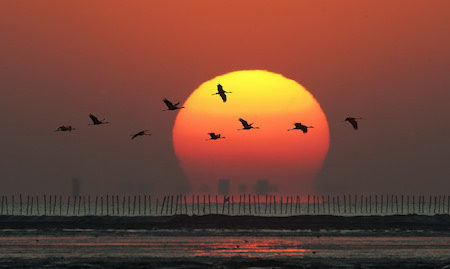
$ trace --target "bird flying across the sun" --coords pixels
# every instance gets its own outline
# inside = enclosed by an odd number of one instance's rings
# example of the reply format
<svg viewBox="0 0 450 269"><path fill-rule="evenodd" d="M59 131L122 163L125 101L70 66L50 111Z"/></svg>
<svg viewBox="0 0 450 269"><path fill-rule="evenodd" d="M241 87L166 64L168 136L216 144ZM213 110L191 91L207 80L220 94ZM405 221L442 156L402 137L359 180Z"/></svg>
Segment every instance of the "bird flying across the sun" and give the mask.
<svg viewBox="0 0 450 269"><path fill-rule="evenodd" d="M143 136L150 136L153 134L149 133L148 134L149 130L144 130L142 131L141 131L132 135L131 136L131 140L135 139L136 137Z"/></svg>
<svg viewBox="0 0 450 269"><path fill-rule="evenodd" d="M243 128L241 129L237 129L240 130L244 130L255 129L259 129L259 127L254 127L253 125L254 123L249 124L247 121L241 118L239 118L239 120L243 126Z"/></svg>
<svg viewBox="0 0 450 269"><path fill-rule="evenodd" d="M70 132L76 129L74 128L73 127L69 125L65 126L64 125L59 127L54 131L57 132Z"/></svg>
<svg viewBox="0 0 450 269"><path fill-rule="evenodd" d="M93 123L88 125L98 125L107 124L110 122L106 122L105 119L99 120L95 115L91 114L89 114L89 118L91 119Z"/></svg>
<svg viewBox="0 0 450 269"><path fill-rule="evenodd" d="M350 123L354 129L354 130L358 130L358 124L357 120L362 119L363 118L358 117L360 118L351 117L347 117L344 121L344 122L346 121Z"/></svg>
<svg viewBox="0 0 450 269"><path fill-rule="evenodd" d="M167 110L163 110L163 111L172 110L177 110L185 107L179 107L177 106L181 103L179 102L178 102L174 104L166 98L164 98L163 101L167 107L168 108Z"/></svg>
<svg viewBox="0 0 450 269"><path fill-rule="evenodd" d="M295 124L294 122L294 125L295 127L291 129L288 129L288 131L295 130L301 130L304 134L308 132L308 128L315 128L312 126L306 126L301 123L296 122Z"/></svg>
<svg viewBox="0 0 450 269"><path fill-rule="evenodd" d="M212 95L217 95L218 93L222 99L224 103L225 101L226 103L227 99L226 93L231 93L233 92L228 92L224 90L223 89L222 85L220 84L218 84L217 87L218 92Z"/></svg>
<svg viewBox="0 0 450 269"><path fill-rule="evenodd" d="M211 138L205 140L214 140L223 139L226 137L222 137L221 134L217 134L213 132L209 133L208 133L210 137Z"/></svg>

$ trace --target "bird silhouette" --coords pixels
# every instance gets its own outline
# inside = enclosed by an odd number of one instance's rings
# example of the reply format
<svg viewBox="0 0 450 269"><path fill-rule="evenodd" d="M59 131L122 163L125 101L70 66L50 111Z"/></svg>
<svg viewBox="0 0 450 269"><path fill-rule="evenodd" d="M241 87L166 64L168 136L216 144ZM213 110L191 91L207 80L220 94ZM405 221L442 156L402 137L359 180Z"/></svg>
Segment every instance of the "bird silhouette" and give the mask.
<svg viewBox="0 0 450 269"><path fill-rule="evenodd" d="M149 133L148 134L149 130L144 130L142 131L141 131L132 135L131 136L131 140L133 140L137 137L142 136L148 135L146 136L150 136L153 135Z"/></svg>
<svg viewBox="0 0 450 269"><path fill-rule="evenodd" d="M93 123L89 125L96 125L107 124L110 122L106 122L105 119L100 120L95 116L93 114L89 114L89 116Z"/></svg>
<svg viewBox="0 0 450 269"><path fill-rule="evenodd" d="M288 131L295 130L301 130L304 134L308 132L308 128L315 128L312 126L306 126L301 123L294 123L294 125L295 127L291 129L288 129Z"/></svg>
<svg viewBox="0 0 450 269"><path fill-rule="evenodd" d="M354 129L354 130L358 130L358 124L357 120L359 119L363 119L362 118L348 117L344 120L344 122L346 121L350 123Z"/></svg>
<svg viewBox="0 0 450 269"><path fill-rule="evenodd" d="M226 137L222 137L221 134L216 134L213 132L209 133L208 133L210 137L209 139L205 139L208 140L212 140L223 139Z"/></svg>
<svg viewBox="0 0 450 269"><path fill-rule="evenodd" d="M249 124L247 121L241 118L239 118L239 120L243 126L243 128L241 129L237 129L240 130L244 130L255 129L259 129L259 127L254 127L253 125L254 123Z"/></svg>
<svg viewBox="0 0 450 269"><path fill-rule="evenodd" d="M179 107L177 106L181 103L179 102L178 102L175 104L174 104L166 98L164 98L163 101L167 107L168 108L167 110L163 110L163 111L172 110L177 110L183 108L185 107Z"/></svg>
<svg viewBox="0 0 450 269"><path fill-rule="evenodd" d="M64 125L59 127L54 131L57 132L70 132L76 129L71 126L70 125L66 126L65 127Z"/></svg>
<svg viewBox="0 0 450 269"><path fill-rule="evenodd" d="M222 85L220 84L218 84L217 87L218 92L213 94L213 95L217 95L218 93L222 99L224 103L225 101L226 103L227 99L226 93L231 93L233 92L228 92L224 90L223 89Z"/></svg>

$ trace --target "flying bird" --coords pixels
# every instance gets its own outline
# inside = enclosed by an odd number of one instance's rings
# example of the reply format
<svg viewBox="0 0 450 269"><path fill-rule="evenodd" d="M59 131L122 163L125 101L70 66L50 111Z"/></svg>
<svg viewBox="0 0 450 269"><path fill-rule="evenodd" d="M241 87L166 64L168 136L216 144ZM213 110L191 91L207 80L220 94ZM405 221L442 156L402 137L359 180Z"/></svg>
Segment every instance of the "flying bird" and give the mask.
<svg viewBox="0 0 450 269"><path fill-rule="evenodd" d="M208 140L212 140L223 139L226 137L222 137L221 134L217 134L213 132L209 133L208 133L210 137L209 139L205 139Z"/></svg>
<svg viewBox="0 0 450 269"><path fill-rule="evenodd" d="M166 98L164 98L163 101L167 107L169 109L165 110L162 111L172 110L175 110L180 109L185 107L179 107L177 106L181 103L179 102L178 102L175 104L174 104Z"/></svg>
<svg viewBox="0 0 450 269"><path fill-rule="evenodd" d="M294 125L295 127L291 129L288 129L288 131L295 130L301 130L304 134L308 132L308 128L315 128L312 126L306 126L301 123L294 123Z"/></svg>
<svg viewBox="0 0 450 269"><path fill-rule="evenodd" d="M222 85L220 84L218 84L217 87L218 92L212 95L217 95L218 93L222 99L224 103L225 101L226 103L227 99L226 93L231 93L233 92L228 92L224 90L223 89Z"/></svg>
<svg viewBox="0 0 450 269"><path fill-rule="evenodd" d="M358 124L357 120L359 119L363 119L362 118L348 117L344 120L344 122L346 121L350 123L355 130L358 130Z"/></svg>
<svg viewBox="0 0 450 269"><path fill-rule="evenodd" d="M148 134L149 130L144 130L142 131L141 131L132 135L131 136L131 140L135 139L136 137L143 136L148 135L146 136L150 136L153 135L149 133Z"/></svg>
<svg viewBox="0 0 450 269"><path fill-rule="evenodd" d="M244 130L255 129L259 129L259 127L254 127L253 124L255 123L247 124L249 123L245 120L241 118L239 118L239 120L243 126L243 128L241 129L237 129L240 130Z"/></svg>
<svg viewBox="0 0 450 269"><path fill-rule="evenodd" d="M59 127L54 131L57 132L70 132L76 129L71 126L70 125L66 126L65 127L64 125Z"/></svg>
<svg viewBox="0 0 450 269"><path fill-rule="evenodd" d="M93 114L89 114L89 116L93 123L89 125L96 125L107 124L110 122L106 122L105 119L100 120L95 116Z"/></svg>

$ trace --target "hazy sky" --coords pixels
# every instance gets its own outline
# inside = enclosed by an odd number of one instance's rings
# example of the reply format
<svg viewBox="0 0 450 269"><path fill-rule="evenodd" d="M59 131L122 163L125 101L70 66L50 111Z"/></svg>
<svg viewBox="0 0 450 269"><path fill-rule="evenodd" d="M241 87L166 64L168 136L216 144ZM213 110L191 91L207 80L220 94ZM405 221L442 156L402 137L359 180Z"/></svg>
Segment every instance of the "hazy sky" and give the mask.
<svg viewBox="0 0 450 269"><path fill-rule="evenodd" d="M2 193L21 192L37 193L48 192L69 193L71 178L79 177L85 192L182 191L188 184L179 167L172 148L171 131L176 113L162 113L162 97L182 101L201 83L217 75L240 69L265 69L282 74L299 82L317 98L328 118L331 135L330 150L316 184L316 191L335 192L447 192L450 188L450 15L450 1L227 1L15 1L2 0L0 4L0 117L2 129L0 133L0 187ZM364 117L357 133L341 122L348 115ZM111 121L110 126L88 126L90 112ZM131 142L128 135L141 129L151 129L154 136ZM79 129L73 134L53 133L54 129L63 124L70 124Z"/></svg>

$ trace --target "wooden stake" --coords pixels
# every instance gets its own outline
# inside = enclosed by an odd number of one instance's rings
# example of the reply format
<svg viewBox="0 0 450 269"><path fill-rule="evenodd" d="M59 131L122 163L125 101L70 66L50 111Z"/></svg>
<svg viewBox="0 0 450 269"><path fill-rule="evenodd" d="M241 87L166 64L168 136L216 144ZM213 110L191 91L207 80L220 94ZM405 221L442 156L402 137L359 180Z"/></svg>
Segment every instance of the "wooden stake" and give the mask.
<svg viewBox="0 0 450 269"><path fill-rule="evenodd" d="M141 195L138 195L138 214L141 215Z"/></svg>
<svg viewBox="0 0 450 269"><path fill-rule="evenodd" d="M348 213L347 212L346 197L347 196L343 195L344 203L344 214Z"/></svg>
<svg viewBox="0 0 450 269"><path fill-rule="evenodd" d="M86 203L85 196L82 196L83 204L83 215L87 215L86 207Z"/></svg>
<svg viewBox="0 0 450 269"><path fill-rule="evenodd" d="M149 211L148 213L151 217L152 213L152 198L149 194L148 199L148 209Z"/></svg>
<svg viewBox="0 0 450 269"><path fill-rule="evenodd" d="M31 210L31 215L33 215L33 208L34 198L35 197L31 196L31 207L30 212Z"/></svg>
<svg viewBox="0 0 450 269"><path fill-rule="evenodd" d="M349 204L348 209L349 207L349 212L351 215L351 207L352 209L351 202L351 196L352 195L348 194L348 198Z"/></svg>
<svg viewBox="0 0 450 269"><path fill-rule="evenodd" d="M406 204L407 210L406 208L407 212L405 213L409 214L409 195L407 195L406 198L407 198L407 202Z"/></svg>
<svg viewBox="0 0 450 269"><path fill-rule="evenodd" d="M78 196L78 215L80 215L81 205L81 196Z"/></svg>
<svg viewBox="0 0 450 269"><path fill-rule="evenodd" d="M70 215L69 214L70 200L70 196L68 196L67 203L66 212L66 216ZM36 198L37 200L38 202L38 197ZM39 206L36 207L39 208Z"/></svg>
<svg viewBox="0 0 450 269"><path fill-rule="evenodd" d="M380 203L380 212L382 215L383 211L383 195L381 195L380 200L381 200Z"/></svg>
<svg viewBox="0 0 450 269"><path fill-rule="evenodd" d="M202 211L204 215L206 211L206 195L203 195L203 204Z"/></svg>
<svg viewBox="0 0 450 269"><path fill-rule="evenodd" d="M404 195L401 195L401 214L405 213L404 212L403 207L404 209Z"/></svg>
<svg viewBox="0 0 450 269"><path fill-rule="evenodd" d="M122 200L122 215L125 216L126 214L125 207L125 203L126 199L125 195L123 195Z"/></svg>
<svg viewBox="0 0 450 269"><path fill-rule="evenodd" d="M197 214L200 215L200 197L201 196L197 195Z"/></svg>
<svg viewBox="0 0 450 269"><path fill-rule="evenodd" d="M73 211L72 215L75 216L76 205L77 197L78 196L74 196L74 202ZM45 201L45 195L44 198L44 206L46 202Z"/></svg>
<svg viewBox="0 0 450 269"><path fill-rule="evenodd" d="M98 196L96 196L95 203L95 211L94 215L97 216L98 204Z"/></svg>
<svg viewBox="0 0 450 269"><path fill-rule="evenodd" d="M437 199L435 195L434 198L434 208L433 213L436 214L436 205Z"/></svg>
<svg viewBox="0 0 450 269"><path fill-rule="evenodd" d="M11 215L14 215L15 210L15 206L14 195L12 195L12 200L11 198L12 202L12 208L11 213L12 211Z"/></svg>
<svg viewBox="0 0 450 269"><path fill-rule="evenodd" d="M375 195L375 212L377 215L378 211L378 206L377 195Z"/></svg>
<svg viewBox="0 0 450 269"><path fill-rule="evenodd" d="M218 195L215 195L215 204L216 214L218 214Z"/></svg>
<svg viewBox="0 0 450 269"><path fill-rule="evenodd" d="M430 194L429 199L429 207L428 214L431 214L431 209L432 201L432 197Z"/></svg>
<svg viewBox="0 0 450 269"><path fill-rule="evenodd" d="M120 195L116 195L116 207L118 217L120 214L120 210L118 209L120 209L119 196Z"/></svg>
<svg viewBox="0 0 450 269"><path fill-rule="evenodd" d="M338 214L340 214L340 203L339 194L337 197L337 204Z"/></svg>
<svg viewBox="0 0 450 269"><path fill-rule="evenodd" d="M441 195L438 196L439 201L438 206L438 211L436 212L440 213L441 209Z"/></svg>
<svg viewBox="0 0 450 269"><path fill-rule="evenodd" d="M209 214L211 214L211 209L212 211L211 206L211 198L209 193L208 195L208 200L209 210Z"/></svg>
<svg viewBox="0 0 450 269"><path fill-rule="evenodd" d="M307 212L308 216L310 212L310 204L309 206L310 202L310 196L308 193L307 200ZM334 201L334 198L333 199Z"/></svg>
<svg viewBox="0 0 450 269"><path fill-rule="evenodd" d="M101 214L103 217L104 213L103 215L104 210L103 212L104 208L104 203L103 194L100 198L101 202Z"/></svg>
<svg viewBox="0 0 450 269"><path fill-rule="evenodd" d="M272 195L272 203L271 207L273 207L273 209L271 213L273 214L277 214L277 200L276 196L277 197L276 195Z"/></svg>
<svg viewBox="0 0 450 269"><path fill-rule="evenodd" d="M53 215L56 215L56 211L57 199L57 195L54 195L54 199L53 210Z"/></svg>
<svg viewBox="0 0 450 269"><path fill-rule="evenodd" d="M144 195L144 207L143 211L144 209L143 215L145 216L147 212L147 195ZM177 201L178 199L178 194L177 196Z"/></svg>
<svg viewBox="0 0 450 269"><path fill-rule="evenodd" d="M398 197L399 196L395 195L395 198L396 210L397 215L399 212Z"/></svg>
<svg viewBox="0 0 450 269"><path fill-rule="evenodd" d="M27 195L27 200L26 211L26 215L29 215L29 201L30 203L29 195ZM12 215L15 215L13 214L14 210L14 202L13 200L12 207Z"/></svg>
<svg viewBox="0 0 450 269"><path fill-rule="evenodd" d="M163 201L161 205L161 210L160 215L164 214L163 213L164 205L166 200L166 196L164 196Z"/></svg>

